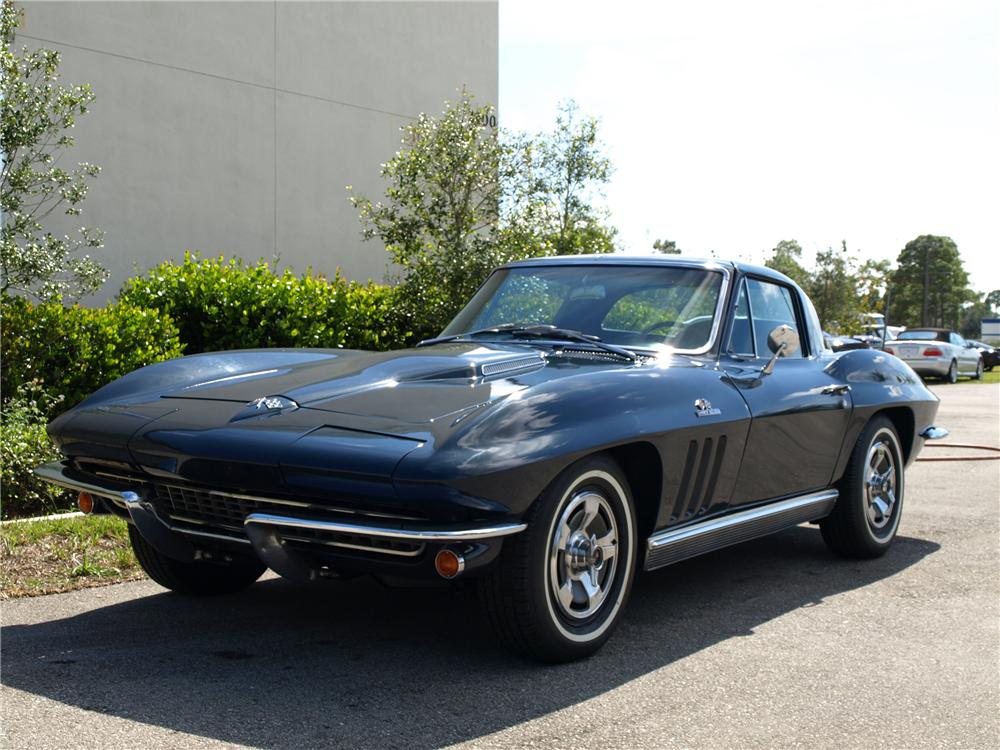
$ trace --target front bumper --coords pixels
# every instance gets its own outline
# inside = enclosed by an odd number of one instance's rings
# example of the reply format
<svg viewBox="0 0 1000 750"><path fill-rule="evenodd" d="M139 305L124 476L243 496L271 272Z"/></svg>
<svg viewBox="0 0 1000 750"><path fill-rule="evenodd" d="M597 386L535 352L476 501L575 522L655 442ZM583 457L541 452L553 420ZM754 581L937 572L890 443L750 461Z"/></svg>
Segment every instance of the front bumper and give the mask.
<svg viewBox="0 0 1000 750"><path fill-rule="evenodd" d="M155 487L151 482L104 477L81 471L68 461L56 461L37 467L34 471L42 479L55 485L105 499L116 513L126 518L153 547L166 556L186 562L197 560L204 548L219 544L247 546L270 568L284 577L301 580L319 578L331 557L355 571L385 573L433 573L429 561L435 550L447 547L462 553L466 572L486 565L498 555L502 538L525 531L526 523L508 519L459 524L440 524L411 520L405 521L383 517L374 519L310 517L304 510L298 515L249 512L242 521L242 532L204 526L196 528L163 516L156 506Z"/></svg>

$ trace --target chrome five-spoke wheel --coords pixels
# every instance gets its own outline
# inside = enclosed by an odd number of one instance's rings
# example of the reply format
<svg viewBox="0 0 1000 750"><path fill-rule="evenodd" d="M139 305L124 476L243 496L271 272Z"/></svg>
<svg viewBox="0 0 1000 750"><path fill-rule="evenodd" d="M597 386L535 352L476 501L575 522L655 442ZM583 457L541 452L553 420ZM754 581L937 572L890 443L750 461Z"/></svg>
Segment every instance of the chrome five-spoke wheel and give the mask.
<svg viewBox="0 0 1000 750"><path fill-rule="evenodd" d="M863 429L852 451L844 474L836 486L839 492L839 496L831 514L819 522L824 540L833 551L846 557L869 558L884 554L892 543L899 526L904 494L904 459L898 432L893 422L883 415L877 415Z"/></svg>
<svg viewBox="0 0 1000 750"><path fill-rule="evenodd" d="M581 460L568 467L542 492L524 518L529 528L505 541L496 571L480 581L479 589L482 602L497 634L509 647L543 661L563 662L591 655L608 639L624 609L635 572L636 548L636 516L628 483L620 466L608 455L596 455Z"/></svg>
<svg viewBox="0 0 1000 750"><path fill-rule="evenodd" d="M550 543L549 560L549 582L560 613L571 619L586 619L595 613L603 604L615 579L617 559L618 529L614 512L606 498L593 489L576 494L565 507L558 521Z"/></svg>
<svg viewBox="0 0 1000 750"><path fill-rule="evenodd" d="M864 490L867 509L868 522L877 533L892 522L896 503L897 468L892 448L886 437L871 444L865 464Z"/></svg>

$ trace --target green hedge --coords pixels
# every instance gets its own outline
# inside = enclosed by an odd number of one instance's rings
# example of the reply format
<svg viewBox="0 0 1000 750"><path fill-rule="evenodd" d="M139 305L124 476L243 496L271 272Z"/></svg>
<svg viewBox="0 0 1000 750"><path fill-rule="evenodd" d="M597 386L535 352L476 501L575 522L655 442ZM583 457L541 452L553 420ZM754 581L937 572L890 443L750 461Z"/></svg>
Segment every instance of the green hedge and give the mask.
<svg viewBox="0 0 1000 750"><path fill-rule="evenodd" d="M0 505L0 513L4 519L45 514L67 509L72 505L72 498L69 493L40 480L32 471L35 466L58 458L58 454L48 437L45 428L45 410L29 396L19 395L7 401L0 410Z"/></svg>
<svg viewBox="0 0 1000 750"><path fill-rule="evenodd" d="M388 349L404 345L408 336L394 312L393 289L383 285L348 282L338 274L332 280L308 271L300 276L287 269L278 274L264 260L251 265L237 259L203 258L188 253L182 263L164 262L142 277L128 280L118 295L121 302L138 307L158 309L176 321L187 354L216 350L273 347L311 347L369 349Z"/></svg>
<svg viewBox="0 0 1000 750"><path fill-rule="evenodd" d="M158 311L120 303L101 308L65 307L60 302L49 302L36 305L22 298L5 296L0 301L2 317L2 341L0 345L0 385L4 399L14 396L27 384L34 382L48 398L44 412L49 417L72 406L103 385L142 366L182 355L177 328L168 316ZM62 403L55 407L55 398L62 398Z"/></svg>

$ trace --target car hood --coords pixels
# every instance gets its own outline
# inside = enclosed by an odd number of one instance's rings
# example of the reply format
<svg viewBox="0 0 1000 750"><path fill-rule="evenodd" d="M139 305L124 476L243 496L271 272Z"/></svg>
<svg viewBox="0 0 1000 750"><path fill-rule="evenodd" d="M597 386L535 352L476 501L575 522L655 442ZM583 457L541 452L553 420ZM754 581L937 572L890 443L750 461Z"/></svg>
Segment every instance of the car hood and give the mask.
<svg viewBox="0 0 1000 750"><path fill-rule="evenodd" d="M214 376L162 391L161 397L167 399L222 401L252 406L259 398L282 397L302 408L352 415L388 418L409 423L426 423L505 396L542 379L569 373L565 368L547 368L546 358L536 348L524 346L454 344L426 348L377 353L344 351L314 360L270 367L220 378Z"/></svg>

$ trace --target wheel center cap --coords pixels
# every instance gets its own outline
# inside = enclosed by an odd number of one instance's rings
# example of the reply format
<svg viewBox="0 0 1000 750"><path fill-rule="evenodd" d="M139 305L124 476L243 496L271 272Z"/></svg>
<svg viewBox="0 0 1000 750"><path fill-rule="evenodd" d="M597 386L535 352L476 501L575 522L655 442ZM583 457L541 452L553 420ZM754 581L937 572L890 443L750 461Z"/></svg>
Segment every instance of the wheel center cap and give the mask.
<svg viewBox="0 0 1000 750"><path fill-rule="evenodd" d="M603 555L599 547L594 544L593 540L582 535L578 535L573 538L567 548L568 561L571 568L576 571L585 570L596 565L599 559L603 559Z"/></svg>

